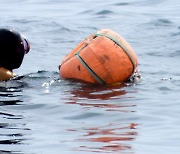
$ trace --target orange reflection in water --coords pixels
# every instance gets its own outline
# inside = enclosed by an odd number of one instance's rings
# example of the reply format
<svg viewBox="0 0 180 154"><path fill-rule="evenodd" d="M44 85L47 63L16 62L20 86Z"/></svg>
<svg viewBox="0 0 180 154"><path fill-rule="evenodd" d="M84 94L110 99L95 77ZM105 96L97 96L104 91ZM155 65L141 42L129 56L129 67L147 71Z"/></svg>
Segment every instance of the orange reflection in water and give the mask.
<svg viewBox="0 0 180 154"><path fill-rule="evenodd" d="M93 103L89 103L75 102L68 102L65 104L75 104L80 105L84 107L91 108L93 107L98 108L105 108L107 112L108 111L113 111L128 112L136 112L134 111L130 111L127 109L128 110L124 109L122 109L120 108L127 107L132 107L137 105L127 104L129 103L121 105L115 104L109 104L102 102L101 104Z"/></svg>
<svg viewBox="0 0 180 154"><path fill-rule="evenodd" d="M84 153L88 152L103 153L119 153L125 150L128 154L128 152L133 153L132 146L131 142L135 139L138 134L136 130L137 124L132 122L128 121L122 124L121 125L121 121L115 121L104 126L100 126L95 122L93 128L83 125L82 127L76 128L67 129L67 131L76 134L82 134L77 136L72 142L80 145L73 149L79 151L83 151ZM117 116L119 116L119 112L125 113L130 112L135 112L134 109L136 106L136 104L132 102L123 102L123 100L127 100L128 96L126 96L127 92L124 87L128 86L126 85L104 86L96 86L86 85L72 91L71 92L72 96L66 104L80 105L84 108L96 108L96 113L100 109L105 109L103 114L106 114L106 111L117 112ZM100 118L96 120L101 120Z"/></svg>
<svg viewBox="0 0 180 154"><path fill-rule="evenodd" d="M83 132L85 131L84 137L80 137L82 138L76 140L76 142L81 142L85 144L88 142L97 143L102 143L100 147L99 144L89 147L91 146L82 145L75 149L75 150L84 151L88 151L100 153L104 153L115 152L119 152L123 150L131 150L132 148L129 142L134 140L137 135L136 128L137 124L133 123L131 123L127 126L117 126L113 124L110 124L107 126L96 128L83 128ZM68 129L68 131L77 131L79 132L81 130L72 129ZM110 127L112 128L107 128Z"/></svg>
<svg viewBox="0 0 180 154"><path fill-rule="evenodd" d="M128 86L124 84L119 84L117 85L108 86L106 85L85 85L77 89L72 91L71 93L74 95L74 99L77 98L96 99L94 100L108 100L112 98L114 98L118 96L125 95L126 93L126 91L121 88Z"/></svg>
<svg viewBox="0 0 180 154"><path fill-rule="evenodd" d="M127 92L123 88L127 86L126 84L120 84L118 85L108 86L86 85L72 91L70 93L74 95L69 99L71 101L65 103L68 104L76 104L82 106L86 108L93 108L91 107L98 108L103 108L107 110L105 111L113 111L130 112L125 109L125 108L129 107L133 107L137 105L131 103L125 102L127 103L120 102L122 103L113 102L113 100L117 100L117 99L121 100L124 96L125 99ZM81 101L84 100L86 101ZM132 110L131 112L133 112Z"/></svg>

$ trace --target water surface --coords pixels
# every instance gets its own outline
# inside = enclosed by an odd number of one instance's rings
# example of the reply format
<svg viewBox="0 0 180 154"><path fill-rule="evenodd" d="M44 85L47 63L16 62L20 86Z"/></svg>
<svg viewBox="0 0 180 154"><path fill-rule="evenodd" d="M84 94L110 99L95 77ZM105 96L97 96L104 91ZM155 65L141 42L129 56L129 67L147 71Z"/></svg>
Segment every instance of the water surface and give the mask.
<svg viewBox="0 0 180 154"><path fill-rule="evenodd" d="M103 153L124 154L152 154L156 153L171 154L178 154L180 150L180 116L179 107L180 75L179 70L180 46L179 42L180 38L180 2L177 0L161 0L157 1L153 0L136 0L120 1L114 0L102 2L95 0L78 1L68 0L41 0L37 1L33 0L10 0L4 1L0 0L1 7L0 12L0 27L7 27L12 28L27 36L31 43L31 52L25 57L22 67L14 71L21 76L19 79L0 83L0 153L5 154L56 154L60 153L65 154ZM102 28L108 28L114 30L126 39L133 47L139 58L139 67L143 76L142 81L136 84L125 84L113 86L98 86L61 80L58 74L58 66L64 57L75 45L95 31Z"/></svg>

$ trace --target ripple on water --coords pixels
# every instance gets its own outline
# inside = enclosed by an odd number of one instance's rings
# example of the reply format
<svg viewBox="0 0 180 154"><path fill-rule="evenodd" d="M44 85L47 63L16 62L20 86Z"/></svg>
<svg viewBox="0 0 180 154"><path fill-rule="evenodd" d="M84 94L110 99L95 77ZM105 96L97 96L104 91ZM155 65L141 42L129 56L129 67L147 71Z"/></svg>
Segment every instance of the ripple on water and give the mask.
<svg viewBox="0 0 180 154"><path fill-rule="evenodd" d="M89 152L108 152L119 152L129 149L127 150L131 150L133 148L127 143L129 142L135 139L135 138L137 134L136 129L137 125L133 123L132 123L125 125L117 125L113 122L106 125L102 125L98 127L89 127L85 126L80 128L73 128L67 129L67 131L73 134L79 131L84 133L80 135L79 136L75 141L80 143L81 143L79 147L75 148L76 150L80 151ZM92 144L89 146L81 144L83 143L83 142L87 144L87 142L91 142ZM69 142L69 141L65 141L65 142ZM75 142L73 141L71 141L71 142Z"/></svg>
<svg viewBox="0 0 180 154"><path fill-rule="evenodd" d="M103 10L96 13L98 15L106 15L114 13L113 11L107 10Z"/></svg>
<svg viewBox="0 0 180 154"><path fill-rule="evenodd" d="M179 14L179 0L158 0L102 1L92 0L86 1L48 0L30 0L26 1L20 0L1 1L1 23L0 27L8 26L23 32L29 39L32 45L32 50L25 58L22 67L17 70L21 73L26 72L30 73L7 82L0 82L0 153L11 154L25 154L29 153L33 154L50 153L71 153L75 154L94 153L110 153L114 154L123 153L139 154L150 153L168 153L179 154L179 138L180 134L179 107L180 76L179 69L179 40L180 35ZM109 28L114 30L126 37L133 46L139 57L139 61L143 76L143 80L138 85L122 86L95 86L69 81L61 80L57 71L57 67L60 59L72 49L78 42L100 28ZM48 70L46 71L36 71L40 69Z"/></svg>
<svg viewBox="0 0 180 154"><path fill-rule="evenodd" d="M123 6L130 5L132 3L125 2L122 2L114 4L116 6Z"/></svg>

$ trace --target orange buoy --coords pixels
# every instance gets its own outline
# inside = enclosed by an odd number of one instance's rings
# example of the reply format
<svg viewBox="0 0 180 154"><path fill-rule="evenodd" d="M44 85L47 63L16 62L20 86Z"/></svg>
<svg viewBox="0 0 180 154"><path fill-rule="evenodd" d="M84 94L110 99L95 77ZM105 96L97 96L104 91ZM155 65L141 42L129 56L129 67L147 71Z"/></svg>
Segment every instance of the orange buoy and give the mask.
<svg viewBox="0 0 180 154"><path fill-rule="evenodd" d="M59 73L61 78L66 79L73 79L77 80L91 83L108 84L112 84L125 81L131 77L137 68L138 62L137 56L129 44L120 36L116 33L111 30L107 29L102 29L91 35L73 49L64 59L61 64L59 68Z"/></svg>

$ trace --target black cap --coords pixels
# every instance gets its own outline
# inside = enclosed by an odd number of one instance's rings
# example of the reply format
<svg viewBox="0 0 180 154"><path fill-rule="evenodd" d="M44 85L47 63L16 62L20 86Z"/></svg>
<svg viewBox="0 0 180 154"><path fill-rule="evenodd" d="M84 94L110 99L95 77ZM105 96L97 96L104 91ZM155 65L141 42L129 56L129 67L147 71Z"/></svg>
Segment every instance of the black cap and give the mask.
<svg viewBox="0 0 180 154"><path fill-rule="evenodd" d="M0 67L3 67L7 69L12 70L18 68L19 68L22 63L25 53L24 45L23 43L23 39L19 33L15 31L8 29L0 29Z"/></svg>

